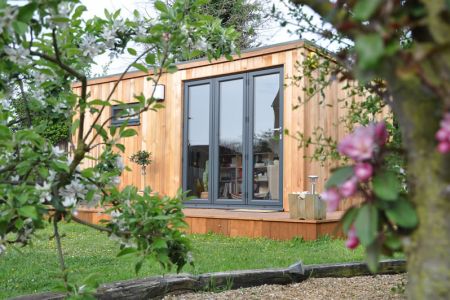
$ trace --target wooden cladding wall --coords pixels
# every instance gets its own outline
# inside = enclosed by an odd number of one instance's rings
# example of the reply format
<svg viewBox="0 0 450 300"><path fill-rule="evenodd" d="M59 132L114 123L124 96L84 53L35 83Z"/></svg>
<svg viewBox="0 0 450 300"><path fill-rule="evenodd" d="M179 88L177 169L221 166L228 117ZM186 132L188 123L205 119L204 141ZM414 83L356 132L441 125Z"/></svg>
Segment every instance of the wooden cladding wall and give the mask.
<svg viewBox="0 0 450 300"><path fill-rule="evenodd" d="M162 194L173 195L182 185L183 82L183 81L237 73L279 66L283 66L286 87L284 89L284 118L283 127L292 133L301 132L309 137L317 126L324 128L324 134L340 139L345 133L344 125L337 124L345 112L336 101L344 95L339 83L334 83L327 88L324 101L320 104L316 97L293 111L298 102L298 98L304 99L302 88L291 84L286 79L298 73L296 69L296 61L301 62L308 50L299 42L290 44L247 53L232 61L224 61L209 63L188 63L179 66L179 71L173 74L163 74L160 83L165 85L166 93L164 102L165 108L155 112L150 110L141 116L140 124L134 127L140 135L121 141L126 147L126 152L123 156L125 163L133 170L130 172L124 171L121 186L132 184L142 188L144 184L139 167L129 161L129 157L138 150L146 150L152 152L153 163L148 167L145 185L151 186L153 190ZM311 155L313 149L298 148L298 141L291 137L283 136L284 161L283 168L283 207L288 210L287 198L288 193L310 189L307 175L319 175L320 180L318 188L322 189L324 181L328 178L331 164L327 162L323 165L303 157ZM119 83L113 98L130 103L134 102L133 95L143 93L149 95L151 88L151 83L143 73L132 73ZM106 99L113 87L117 76L90 80L89 91L91 99ZM102 123L111 115L110 109L106 109L100 119ZM90 153L94 157L99 155L100 145ZM86 122L91 125L94 115L88 115ZM79 93L79 86L74 85L75 91ZM306 86L304 79L299 85Z"/></svg>

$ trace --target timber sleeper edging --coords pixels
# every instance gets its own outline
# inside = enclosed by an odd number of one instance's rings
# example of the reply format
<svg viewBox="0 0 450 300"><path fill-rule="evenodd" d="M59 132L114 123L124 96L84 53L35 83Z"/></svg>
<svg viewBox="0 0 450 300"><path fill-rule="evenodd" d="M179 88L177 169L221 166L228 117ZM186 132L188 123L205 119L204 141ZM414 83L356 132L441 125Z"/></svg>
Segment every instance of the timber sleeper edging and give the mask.
<svg viewBox="0 0 450 300"><path fill-rule="evenodd" d="M111 299L115 300L124 299L130 300L153 299L160 299L169 294L180 294L188 292L215 290L236 289L248 287L258 286L266 284L278 284L282 285L300 282L305 280L311 277L315 278L332 277L351 277L372 275L365 263L360 262L329 264L305 265L299 262L287 268L230 271L224 272L208 273L197 275L186 274L163 276L158 276L141 279L123 281L109 284L105 284L98 288L96 295L96 299ZM406 261L402 259L380 261L378 275L387 274L397 274L406 272ZM55 300L64 299L64 294L58 293L48 292L17 297L16 300Z"/></svg>

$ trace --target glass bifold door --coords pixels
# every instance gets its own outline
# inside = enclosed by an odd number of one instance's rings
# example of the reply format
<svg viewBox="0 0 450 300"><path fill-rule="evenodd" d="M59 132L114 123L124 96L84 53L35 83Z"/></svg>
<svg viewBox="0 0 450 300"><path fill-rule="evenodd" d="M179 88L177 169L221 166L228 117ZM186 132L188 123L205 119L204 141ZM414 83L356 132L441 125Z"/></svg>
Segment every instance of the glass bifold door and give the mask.
<svg viewBox="0 0 450 300"><path fill-rule="evenodd" d="M183 181L183 187L194 198L186 203L198 206L263 206L267 207L282 206L282 124L283 96L282 68L272 69L209 79L185 82Z"/></svg>

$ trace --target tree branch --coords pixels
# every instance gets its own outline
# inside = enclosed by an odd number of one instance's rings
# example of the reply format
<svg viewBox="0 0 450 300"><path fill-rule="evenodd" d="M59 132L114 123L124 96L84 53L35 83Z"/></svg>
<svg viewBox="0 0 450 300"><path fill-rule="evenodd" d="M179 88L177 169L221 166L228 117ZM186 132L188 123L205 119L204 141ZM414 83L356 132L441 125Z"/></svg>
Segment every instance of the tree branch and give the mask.
<svg viewBox="0 0 450 300"><path fill-rule="evenodd" d="M115 83L106 100L107 101L109 102L119 84L130 69L134 63L135 63L141 59L145 55L154 49L154 47L150 47L152 48L147 49L141 54L137 57L135 59L132 63L128 65L126 69L124 70L119 78ZM84 143L86 141L93 129L93 125L95 125L99 120L106 106L102 106L96 117L87 132L83 139ZM93 140L94 140L98 134L96 135L95 136ZM100 126L103 128L104 126L105 125Z"/></svg>

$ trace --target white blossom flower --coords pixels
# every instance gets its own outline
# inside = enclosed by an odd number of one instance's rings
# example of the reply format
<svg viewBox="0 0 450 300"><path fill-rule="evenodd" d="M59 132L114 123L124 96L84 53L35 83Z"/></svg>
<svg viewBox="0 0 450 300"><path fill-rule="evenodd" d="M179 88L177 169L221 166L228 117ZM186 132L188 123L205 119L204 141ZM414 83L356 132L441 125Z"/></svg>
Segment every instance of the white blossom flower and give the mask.
<svg viewBox="0 0 450 300"><path fill-rule="evenodd" d="M57 174L57 172L53 170L49 170L49 175L48 180L49 182L53 182L54 181Z"/></svg>
<svg viewBox="0 0 450 300"><path fill-rule="evenodd" d="M66 113L67 113L67 108L68 108L66 104L60 101L58 101L52 108L52 112L59 114Z"/></svg>
<svg viewBox="0 0 450 300"><path fill-rule="evenodd" d="M104 30L102 34L102 38L105 39L105 46L108 48L114 48L115 44L118 40L116 32L116 31L110 28L108 28Z"/></svg>
<svg viewBox="0 0 450 300"><path fill-rule="evenodd" d="M66 2L61 2L58 6L58 16L63 17L69 18L71 10L70 3Z"/></svg>
<svg viewBox="0 0 450 300"><path fill-rule="evenodd" d="M69 24L69 22L60 21L56 20L59 19L64 18L69 19L71 10L70 3L62 1L58 6L56 10L54 10L50 11L50 17L46 19L46 21L50 28L54 28L58 27L61 29L67 28Z"/></svg>
<svg viewBox="0 0 450 300"><path fill-rule="evenodd" d="M16 176L11 176L11 181L14 183L18 183L20 179L20 176L18 175L14 175Z"/></svg>
<svg viewBox="0 0 450 300"><path fill-rule="evenodd" d="M11 105L11 101L8 99L1 99L0 104L3 109L8 110L10 109Z"/></svg>
<svg viewBox="0 0 450 300"><path fill-rule="evenodd" d="M128 29L127 28L123 19L115 19L112 25L112 30L115 32L124 32Z"/></svg>
<svg viewBox="0 0 450 300"><path fill-rule="evenodd" d="M121 182L121 180L119 176L113 176L115 177L111 178L111 184L115 185L119 185Z"/></svg>
<svg viewBox="0 0 450 300"><path fill-rule="evenodd" d="M81 182L79 179L76 178L71 181L71 183L58 190L59 194L63 199L63 203L62 201L63 206L67 207L71 207L75 205L76 204L78 199L84 200L84 199L86 195L87 191L85 187Z"/></svg>
<svg viewBox="0 0 450 300"><path fill-rule="evenodd" d="M147 28L143 25L138 24L137 28L135 33L137 38L141 39L146 38L148 34L147 32Z"/></svg>
<svg viewBox="0 0 450 300"><path fill-rule="evenodd" d="M1 9L0 10L0 34L2 34L4 29L8 29L13 21L14 21L18 14L18 8L14 6L6 6L5 8Z"/></svg>
<svg viewBox="0 0 450 300"><path fill-rule="evenodd" d="M42 185L36 184L35 187L36 190L39 194L39 199L40 203L50 202L52 198L50 193L51 185L49 182L45 181Z"/></svg>
<svg viewBox="0 0 450 300"><path fill-rule="evenodd" d="M207 51L208 47L208 45L206 39L203 37L201 38L196 42L195 47L197 49L204 52L205 51Z"/></svg>
<svg viewBox="0 0 450 300"><path fill-rule="evenodd" d="M46 102L45 101L45 94L43 90L39 88L33 88L31 91L31 95L35 100L39 102L40 105L45 106Z"/></svg>
<svg viewBox="0 0 450 300"><path fill-rule="evenodd" d="M125 166L123 160L121 156L117 156L115 160L116 168L120 170L122 172L125 168Z"/></svg>
<svg viewBox="0 0 450 300"><path fill-rule="evenodd" d="M27 65L29 61L29 57L30 53L29 49L24 48L24 47L20 45L16 48L12 48L8 46L4 47L4 51L8 56L9 60L21 66L23 66Z"/></svg>
<svg viewBox="0 0 450 300"><path fill-rule="evenodd" d="M84 37L79 46L84 56L87 56L92 58L96 56L103 50L104 46L104 44L96 41L96 37L92 35L89 34Z"/></svg>
<svg viewBox="0 0 450 300"><path fill-rule="evenodd" d="M52 154L57 157L61 156L61 155L65 154L65 151L58 146L53 146L52 149Z"/></svg>
<svg viewBox="0 0 450 300"><path fill-rule="evenodd" d="M110 214L112 219L115 219L121 216L122 214L121 212L117 211L112 211Z"/></svg>
<svg viewBox="0 0 450 300"><path fill-rule="evenodd" d="M35 83L39 86L48 81L52 81L53 79L49 76L48 75L35 70L36 71L32 71L30 74L32 77Z"/></svg>

